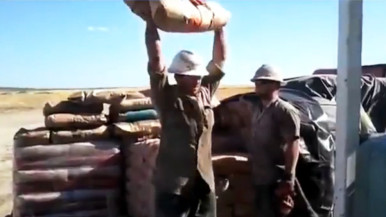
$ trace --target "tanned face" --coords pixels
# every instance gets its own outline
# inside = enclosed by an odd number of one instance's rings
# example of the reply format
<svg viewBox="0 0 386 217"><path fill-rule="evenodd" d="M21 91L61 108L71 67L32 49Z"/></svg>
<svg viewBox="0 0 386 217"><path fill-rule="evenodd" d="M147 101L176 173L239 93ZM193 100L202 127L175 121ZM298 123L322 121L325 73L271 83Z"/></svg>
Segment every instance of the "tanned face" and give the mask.
<svg viewBox="0 0 386 217"><path fill-rule="evenodd" d="M256 95L262 98L271 98L275 91L279 90L280 86L280 83L275 81L267 80L259 80L255 81L255 91Z"/></svg>
<svg viewBox="0 0 386 217"><path fill-rule="evenodd" d="M175 75L175 79L180 90L189 95L196 95L199 91L201 84L201 77L199 76L181 75Z"/></svg>

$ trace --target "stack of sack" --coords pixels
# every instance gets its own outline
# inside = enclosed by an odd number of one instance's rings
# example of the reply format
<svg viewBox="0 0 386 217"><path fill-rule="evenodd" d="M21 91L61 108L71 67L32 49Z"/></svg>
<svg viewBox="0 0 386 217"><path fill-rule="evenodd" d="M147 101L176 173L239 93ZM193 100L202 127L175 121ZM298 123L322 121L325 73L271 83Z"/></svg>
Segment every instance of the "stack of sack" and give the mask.
<svg viewBox="0 0 386 217"><path fill-rule="evenodd" d="M191 1L187 0L123 0L132 12L144 20L153 20L159 29L168 32L177 32L186 33L210 31L217 29L226 25L229 20L231 15L229 11L225 9L219 4L213 1L208 1L203 5L194 5Z"/></svg>
<svg viewBox="0 0 386 217"><path fill-rule="evenodd" d="M113 137L107 108L110 103L116 103L124 99L145 97L139 93L121 93L97 91L76 93L66 100L56 104L48 103L44 106L43 112L45 119L45 127L23 128L18 131L14 138L14 167L13 171L14 185L14 216L85 216L116 216L121 213L120 206L121 199L123 173L121 163L122 159L120 150L121 142Z"/></svg>
<svg viewBox="0 0 386 217"><path fill-rule="evenodd" d="M234 154L213 156L212 160L215 175L216 185L217 207L217 215L220 217L248 217L253 216L253 209L254 191L252 181L250 163L246 155L235 153Z"/></svg>
<svg viewBox="0 0 386 217"><path fill-rule="evenodd" d="M118 137L122 139L123 143L122 151L125 159L126 193L127 212L130 216L137 217L155 217L155 190L153 180L154 171L160 143L160 132L161 126L157 116L157 112L153 108L150 98L144 98L142 99L137 99L125 100L118 104L111 107L111 114L115 117L114 134Z"/></svg>

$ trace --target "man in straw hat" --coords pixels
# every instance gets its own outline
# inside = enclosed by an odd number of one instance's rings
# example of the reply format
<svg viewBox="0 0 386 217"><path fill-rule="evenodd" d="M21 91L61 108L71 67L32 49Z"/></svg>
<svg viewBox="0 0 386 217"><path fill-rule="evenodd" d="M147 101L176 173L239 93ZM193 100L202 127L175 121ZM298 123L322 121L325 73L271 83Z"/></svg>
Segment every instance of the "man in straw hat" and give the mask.
<svg viewBox="0 0 386 217"><path fill-rule="evenodd" d="M256 188L256 208L257 216L270 217L282 216L289 213L293 206L293 201L295 181L295 173L299 152L299 146L298 141L300 134L300 118L297 111L293 106L279 98L279 89L283 83L283 79L279 70L269 65L262 65L256 72L254 76L251 80L255 85L255 93L260 98L259 102L253 109L251 140L248 146L252 163L254 184ZM275 166L284 164L284 173Z"/></svg>
<svg viewBox="0 0 386 217"><path fill-rule="evenodd" d="M152 100L159 114L162 127L160 148L155 173L156 199L156 217L163 217L202 216L209 217L216 217L216 206L214 177L211 159L211 136L214 119L211 101L224 74L222 68L225 58L225 43L223 30L219 29L214 32L213 58L205 68L198 55L185 49L177 53L168 69L164 64L161 52L160 38L156 27L152 21L147 21L146 36L146 43L149 60L148 71L150 78ZM177 85L170 85L167 78L168 74L174 75Z"/></svg>

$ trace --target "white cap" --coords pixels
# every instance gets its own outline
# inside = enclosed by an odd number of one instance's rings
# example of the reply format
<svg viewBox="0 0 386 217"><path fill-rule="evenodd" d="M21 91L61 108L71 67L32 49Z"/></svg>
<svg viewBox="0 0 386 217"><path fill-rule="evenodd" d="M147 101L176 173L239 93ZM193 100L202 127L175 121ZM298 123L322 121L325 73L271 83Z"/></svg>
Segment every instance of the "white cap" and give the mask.
<svg viewBox="0 0 386 217"><path fill-rule="evenodd" d="M255 74L251 81L254 82L258 80L267 80L276 81L282 83L283 83L283 78L281 73L279 69L275 68L275 67L264 64L255 72Z"/></svg>
<svg viewBox="0 0 386 217"><path fill-rule="evenodd" d="M194 76L198 76L202 77L208 74L208 73L206 69L202 63L202 59L197 55L191 51L183 50L176 54L169 68L168 67L168 72L174 74L187 75Z"/></svg>

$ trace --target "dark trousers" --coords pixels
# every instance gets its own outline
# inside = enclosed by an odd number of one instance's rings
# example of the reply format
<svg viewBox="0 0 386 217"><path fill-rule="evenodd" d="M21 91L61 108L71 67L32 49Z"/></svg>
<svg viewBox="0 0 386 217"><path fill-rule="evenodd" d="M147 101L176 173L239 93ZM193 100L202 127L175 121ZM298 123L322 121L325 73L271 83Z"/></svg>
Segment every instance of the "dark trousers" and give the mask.
<svg viewBox="0 0 386 217"><path fill-rule="evenodd" d="M208 186L202 178L196 178L193 186L182 195L178 195L169 193L161 192L157 192L156 199L156 217L216 217L216 197L214 192L212 192Z"/></svg>
<svg viewBox="0 0 386 217"><path fill-rule="evenodd" d="M255 186L255 199L254 216L257 217L278 217L280 216L277 210L276 200L274 192L276 185L271 184L273 185L259 185Z"/></svg>

